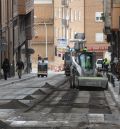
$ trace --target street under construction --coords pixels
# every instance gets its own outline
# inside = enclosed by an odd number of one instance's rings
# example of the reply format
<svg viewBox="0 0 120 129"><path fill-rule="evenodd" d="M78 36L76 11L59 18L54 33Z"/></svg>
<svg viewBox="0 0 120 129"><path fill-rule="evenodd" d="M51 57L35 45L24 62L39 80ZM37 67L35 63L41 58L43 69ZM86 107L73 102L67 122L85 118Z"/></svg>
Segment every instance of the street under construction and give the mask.
<svg viewBox="0 0 120 129"><path fill-rule="evenodd" d="M4 85L1 90L0 103L0 118L2 121L0 126L4 129L102 129L100 128L107 129L120 129L120 124L119 126L120 120L119 109L116 104L109 90L105 90L101 88L93 87L94 88L87 87L83 87L79 89L71 89L69 81L70 78L65 76L64 73L58 73L60 74L53 75L46 78L39 78L35 76L25 80L12 83L8 85ZM9 86L9 91L7 90Z"/></svg>

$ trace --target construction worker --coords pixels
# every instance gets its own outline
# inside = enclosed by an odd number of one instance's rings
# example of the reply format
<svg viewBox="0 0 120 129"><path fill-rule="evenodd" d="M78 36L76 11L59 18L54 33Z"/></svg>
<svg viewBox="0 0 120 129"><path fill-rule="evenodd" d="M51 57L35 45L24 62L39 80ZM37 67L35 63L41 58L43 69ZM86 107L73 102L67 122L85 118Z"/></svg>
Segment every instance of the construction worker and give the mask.
<svg viewBox="0 0 120 129"><path fill-rule="evenodd" d="M103 62L103 67L106 72L108 72L109 61L108 61L106 57Z"/></svg>
<svg viewBox="0 0 120 129"><path fill-rule="evenodd" d="M84 46L83 51L83 52L87 52L88 51L86 46L85 48Z"/></svg>

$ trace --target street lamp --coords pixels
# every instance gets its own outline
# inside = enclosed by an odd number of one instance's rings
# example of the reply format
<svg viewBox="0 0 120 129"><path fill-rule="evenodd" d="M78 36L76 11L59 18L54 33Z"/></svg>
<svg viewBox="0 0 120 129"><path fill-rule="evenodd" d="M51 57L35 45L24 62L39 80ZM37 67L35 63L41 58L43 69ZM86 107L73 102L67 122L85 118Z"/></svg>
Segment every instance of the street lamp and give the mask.
<svg viewBox="0 0 120 129"><path fill-rule="evenodd" d="M45 29L46 41L46 57L48 57L47 48L48 47L47 44L47 26L45 22L44 21Z"/></svg>

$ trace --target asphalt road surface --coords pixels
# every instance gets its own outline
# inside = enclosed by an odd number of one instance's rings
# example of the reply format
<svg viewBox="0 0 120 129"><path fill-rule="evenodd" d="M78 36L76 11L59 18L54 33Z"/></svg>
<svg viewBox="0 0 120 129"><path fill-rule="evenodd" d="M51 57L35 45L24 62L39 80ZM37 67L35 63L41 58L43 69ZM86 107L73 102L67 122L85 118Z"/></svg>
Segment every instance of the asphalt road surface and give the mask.
<svg viewBox="0 0 120 129"><path fill-rule="evenodd" d="M114 102L108 90L104 90L99 88L88 88L74 89L70 89L69 84L68 78L67 78L62 74L60 75L56 75L50 78L41 78L43 79L36 78L19 83L15 84L11 84L11 87L18 87L23 90L19 92L19 96L21 92L23 96L23 91L27 92L23 98L16 97L16 99L11 99L11 101L1 105L1 109L5 109L14 110L14 113L12 114L7 118L2 121L4 121L9 124L9 128L18 129L16 128L25 129L79 129L120 129L120 116L119 111Z"/></svg>

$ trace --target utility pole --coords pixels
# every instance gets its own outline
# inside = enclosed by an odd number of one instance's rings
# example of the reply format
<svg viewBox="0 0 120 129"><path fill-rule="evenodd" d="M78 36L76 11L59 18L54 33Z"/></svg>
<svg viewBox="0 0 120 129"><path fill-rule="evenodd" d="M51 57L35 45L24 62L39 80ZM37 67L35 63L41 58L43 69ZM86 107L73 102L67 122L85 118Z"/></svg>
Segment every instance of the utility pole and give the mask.
<svg viewBox="0 0 120 129"><path fill-rule="evenodd" d="M47 38L48 33L47 35L47 26L45 22L44 21L45 29L45 36L46 48L46 59L48 56L48 51L47 53L48 49Z"/></svg>

